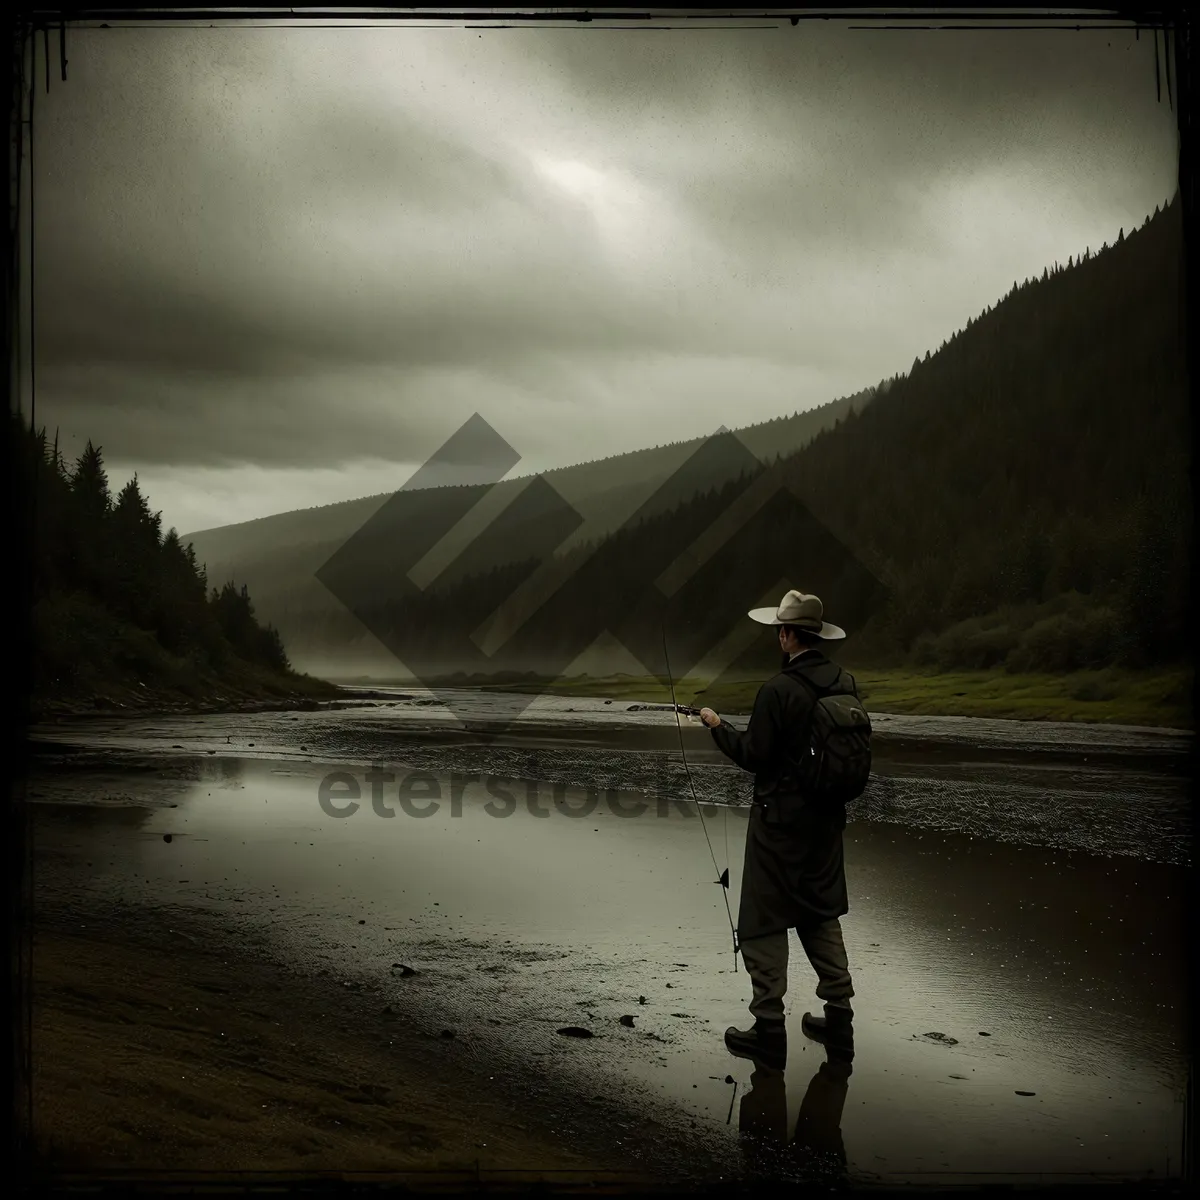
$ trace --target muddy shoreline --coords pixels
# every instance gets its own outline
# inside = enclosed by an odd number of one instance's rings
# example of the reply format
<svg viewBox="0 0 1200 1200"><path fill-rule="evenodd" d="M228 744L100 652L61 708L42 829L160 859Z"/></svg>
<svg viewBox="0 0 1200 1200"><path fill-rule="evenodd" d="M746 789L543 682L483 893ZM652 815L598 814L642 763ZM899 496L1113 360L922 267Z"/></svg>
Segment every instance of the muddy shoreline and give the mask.
<svg viewBox="0 0 1200 1200"><path fill-rule="evenodd" d="M390 1179L410 1172L417 1186L429 1171L467 1182L492 1178L554 1186L595 1184L659 1192L729 1184L730 1168L703 1138L572 1090L550 1073L500 1071L479 1053L468 1029L446 1031L405 1011L393 996L360 979L323 978L273 955L269 942L211 913L115 905L103 912L71 901L68 859L55 864L50 851L38 866L40 901L34 931L33 1103L37 1174L52 1177L90 1172L267 1172L307 1176L327 1172L385 1172Z"/></svg>
<svg viewBox="0 0 1200 1200"><path fill-rule="evenodd" d="M303 711L311 712L357 705L365 702L395 699L392 695L366 689L343 689L331 685L330 690L319 695L300 694L249 698L223 698L200 701L181 701L150 697L143 703L108 707L91 700L55 700L36 703L33 707L30 726L72 726L94 719L139 719L169 717L204 716Z"/></svg>

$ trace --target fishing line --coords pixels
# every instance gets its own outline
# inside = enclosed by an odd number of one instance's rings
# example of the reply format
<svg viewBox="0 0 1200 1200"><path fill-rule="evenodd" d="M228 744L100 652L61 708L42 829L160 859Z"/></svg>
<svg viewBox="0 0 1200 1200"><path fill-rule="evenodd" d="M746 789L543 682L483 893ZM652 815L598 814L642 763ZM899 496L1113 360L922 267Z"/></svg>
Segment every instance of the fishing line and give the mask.
<svg viewBox="0 0 1200 1200"><path fill-rule="evenodd" d="M728 831L728 804L722 807L722 818L724 841L724 857L727 864L730 862Z"/></svg>
<svg viewBox="0 0 1200 1200"><path fill-rule="evenodd" d="M679 720L681 706L677 705L674 681L670 666L664 622L661 627L662 643L667 674L670 687L673 711L676 723L680 746L681 756L693 802L700 817L703 831L718 878L715 882L721 885L731 933L736 968L738 950L736 929L728 901L729 871L727 866L723 872L717 862L701 806L696 795L694 785L687 760L681 724Z"/></svg>

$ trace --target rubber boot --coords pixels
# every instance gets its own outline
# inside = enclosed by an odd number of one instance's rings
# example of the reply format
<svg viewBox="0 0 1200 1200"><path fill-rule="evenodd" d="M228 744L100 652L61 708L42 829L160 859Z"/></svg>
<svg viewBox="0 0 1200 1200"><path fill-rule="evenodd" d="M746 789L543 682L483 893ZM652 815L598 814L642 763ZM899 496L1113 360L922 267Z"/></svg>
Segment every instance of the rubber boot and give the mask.
<svg viewBox="0 0 1200 1200"><path fill-rule="evenodd" d="M845 1007L825 1005L823 1017L816 1017L809 1013L803 1015L801 1023L802 1032L812 1040L826 1046L830 1059L848 1063L853 1061L854 1053L853 1030L853 1012Z"/></svg>
<svg viewBox="0 0 1200 1200"><path fill-rule="evenodd" d="M787 1045L784 1021L766 1021L756 1020L752 1028L744 1031L731 1027L725 1032L725 1043L730 1052L739 1057L750 1059L767 1067L782 1070L786 1064Z"/></svg>

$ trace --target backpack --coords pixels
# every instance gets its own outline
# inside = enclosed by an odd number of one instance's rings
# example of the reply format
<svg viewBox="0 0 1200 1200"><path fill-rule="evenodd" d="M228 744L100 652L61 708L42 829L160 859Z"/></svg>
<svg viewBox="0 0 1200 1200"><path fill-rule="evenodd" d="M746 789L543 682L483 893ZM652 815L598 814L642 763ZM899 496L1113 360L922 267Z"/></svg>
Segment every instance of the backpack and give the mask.
<svg viewBox="0 0 1200 1200"><path fill-rule="evenodd" d="M790 676L801 681L814 694L815 700L806 754L791 763L805 799L819 810L835 809L861 796L867 785L872 764L870 717L860 700L852 677L850 677L851 691L823 691L800 673ZM835 687L841 685L844 671Z"/></svg>

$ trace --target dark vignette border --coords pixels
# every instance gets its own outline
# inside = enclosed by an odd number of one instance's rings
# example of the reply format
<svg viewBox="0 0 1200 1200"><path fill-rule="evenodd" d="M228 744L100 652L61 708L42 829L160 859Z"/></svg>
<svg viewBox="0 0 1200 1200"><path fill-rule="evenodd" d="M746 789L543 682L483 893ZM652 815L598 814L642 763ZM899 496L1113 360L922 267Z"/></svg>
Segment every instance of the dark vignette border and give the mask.
<svg viewBox="0 0 1200 1200"><path fill-rule="evenodd" d="M134 4L122 8L48 7L20 2L7 10L9 38L5 53L5 89L9 105L9 184L5 196L7 241L3 272L3 307L9 412L21 411L20 366L29 360L19 329L20 264L19 215L24 202L32 209L32 185L24 189L23 156L33 157L37 90L69 82L68 25L94 27L117 22L145 27L275 24L283 21L309 28L324 28L323 16L339 25L418 24L429 21L470 23L481 29L510 28L547 22L639 30L718 28L721 19L762 20L761 28L796 27L801 21L837 19L856 22L849 28L913 31L1064 28L1084 32L1134 26L1155 36L1155 94L1176 108L1180 139L1179 180L1184 222L1185 304L1196 288L1197 242L1191 228L1194 211L1193 133L1195 24L1186 3L1087 10L982 11L972 6L902 10L827 4L817 9L683 8L619 9L606 6L557 10L457 9L429 7L414 11L344 8L294 10L261 6L234 9L182 4L170 9ZM32 1153L32 1005L33 839L25 791L31 674L31 552L35 514L29 497L20 493L10 471L5 473L10 572L7 591L18 620L10 623L4 663L8 724L4 758L8 777L7 815L10 1069L12 1073L12 1148L22 1166L18 1179L27 1186L48 1186L50 1180L36 1178ZM250 1173L188 1177L172 1171L138 1179L101 1173L57 1181L69 1190L127 1190L139 1184L152 1191L194 1191L197 1185L231 1190L320 1192L354 1183L354 1176L324 1181ZM1192 1057L1186 1106L1183 1179L1193 1178L1195 1168L1195 1069ZM424 1182L445 1191L487 1186L476 1171L442 1172ZM1193 864L1188 899L1189 930L1197 929L1198 888ZM596 1184L566 1179L537 1189L596 1191ZM420 1172L388 1183L392 1188L421 1188ZM617 1177L597 1183L606 1191L628 1191ZM487 1183L504 1188L502 1173L490 1173ZM36 412L36 378L29 399L31 420ZM374 1176L357 1183L357 1191L381 1182ZM6 420L4 438L12 436Z"/></svg>

